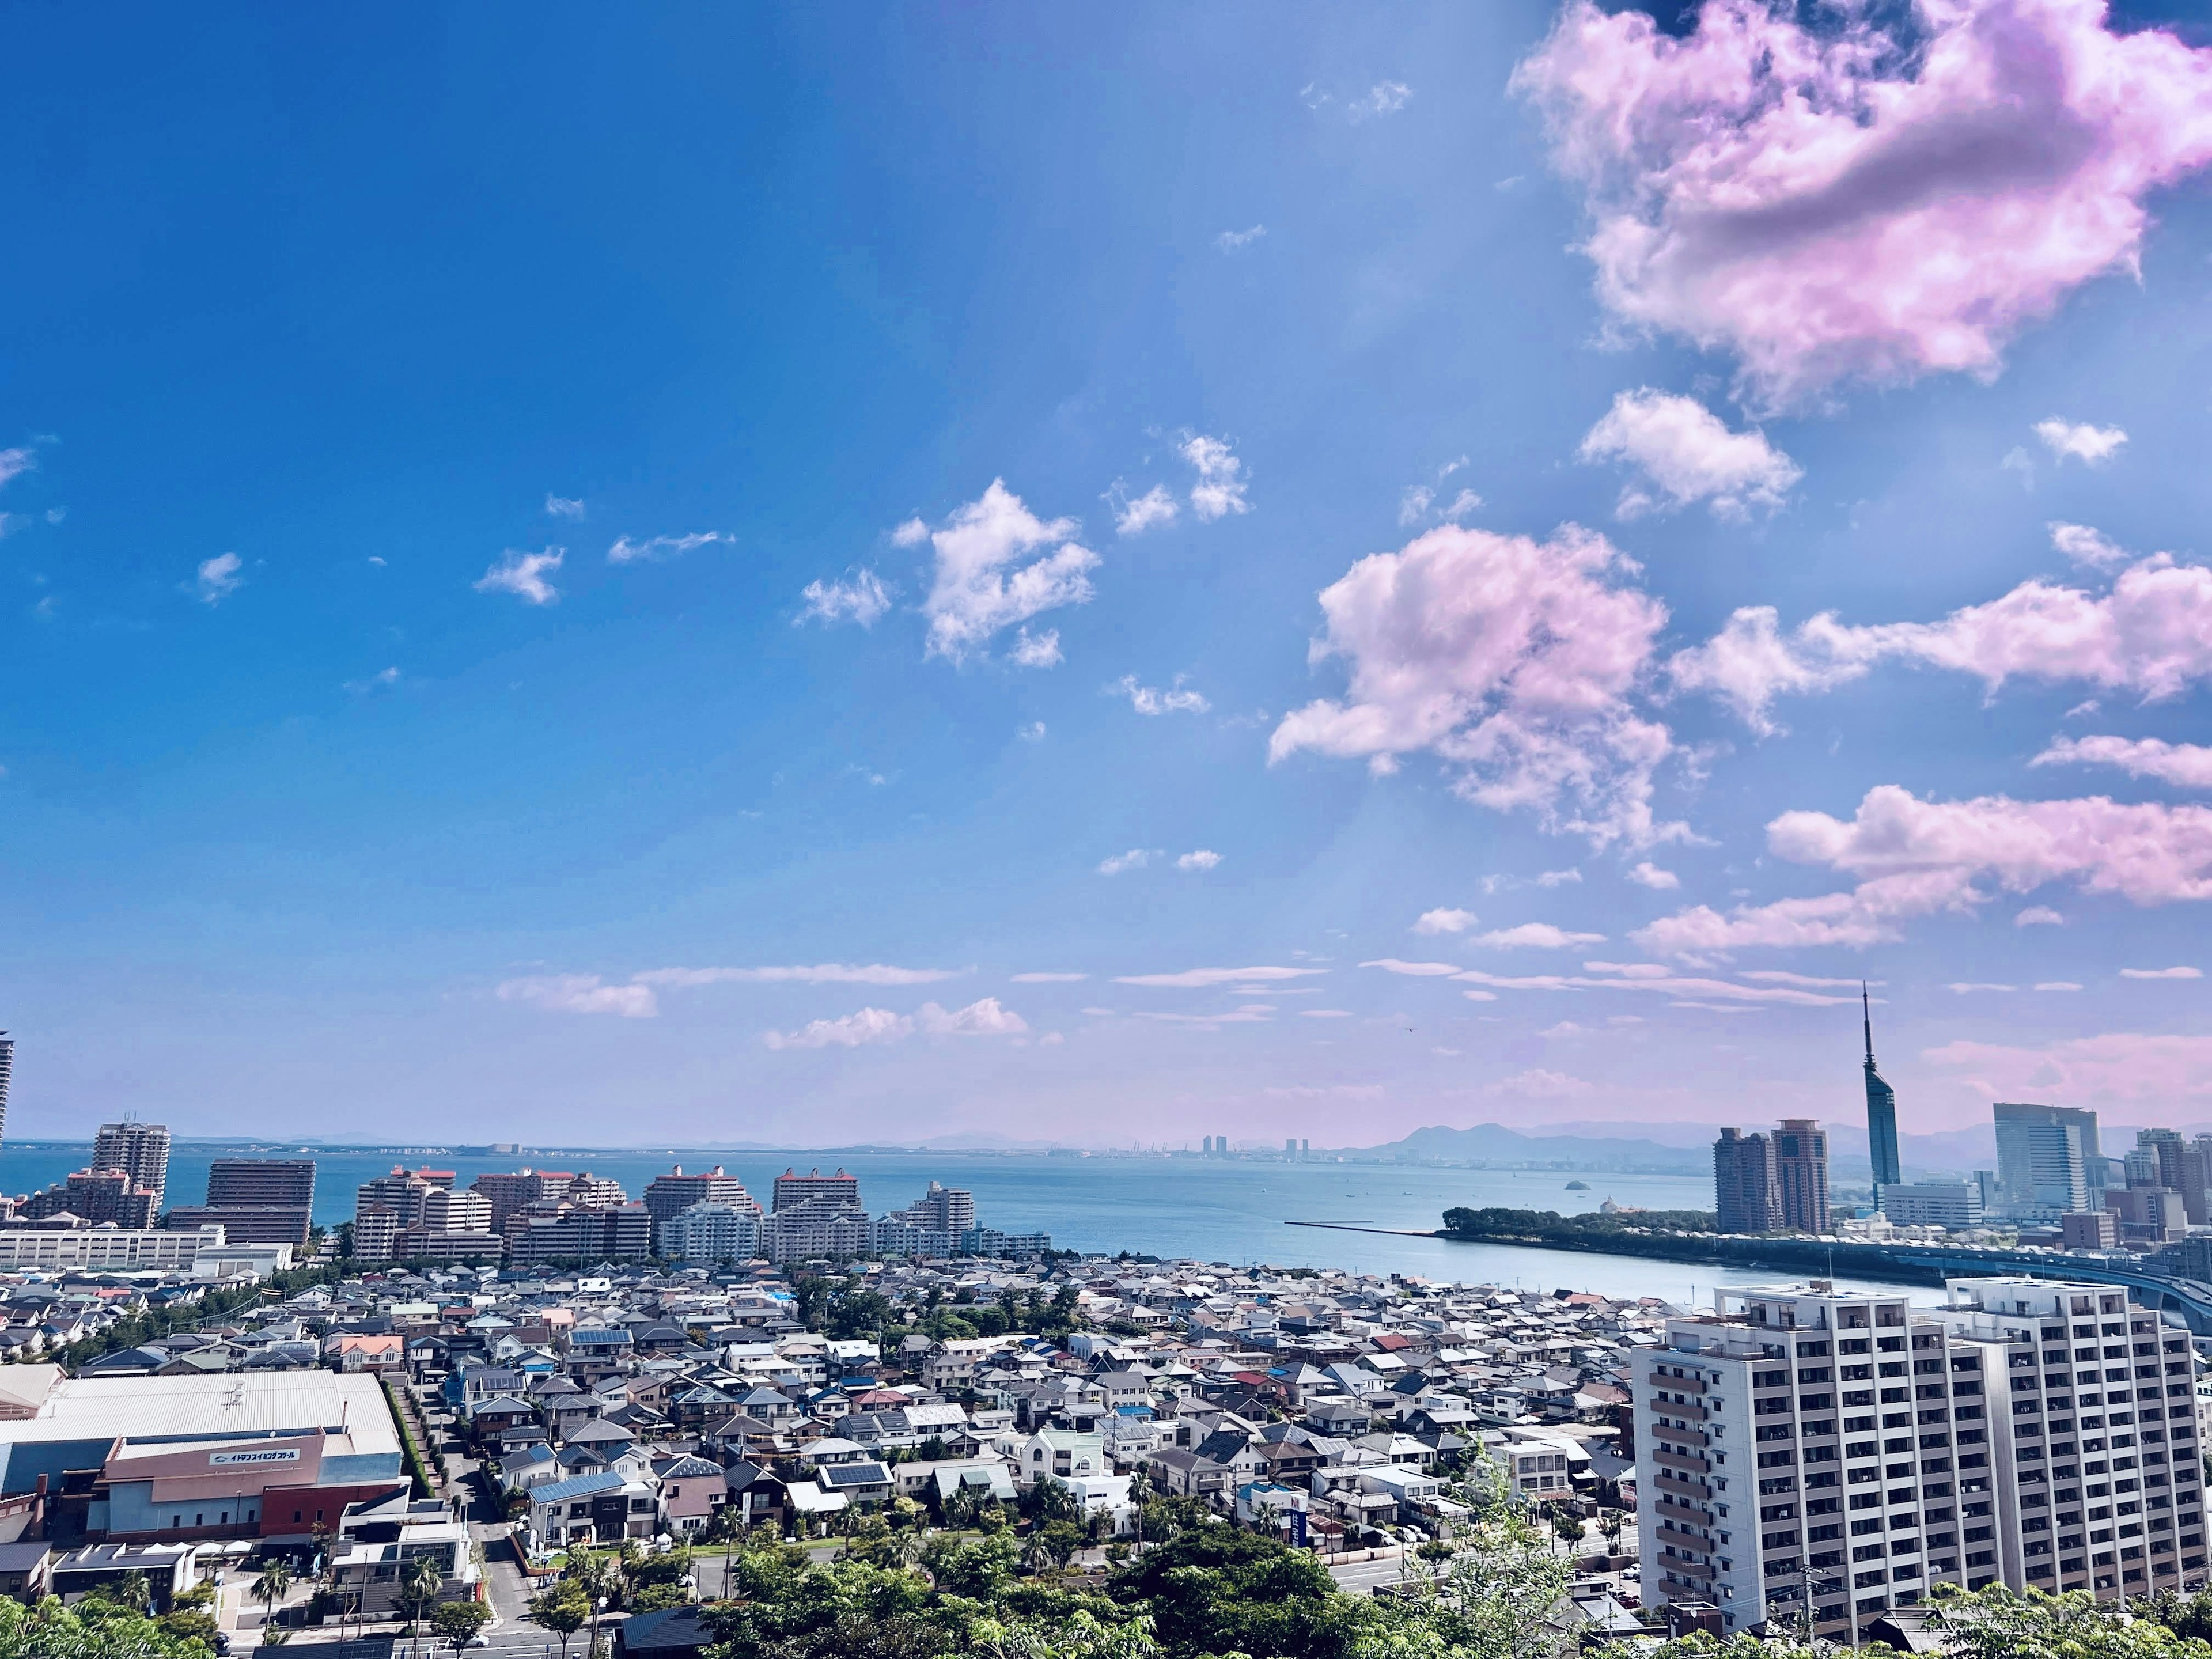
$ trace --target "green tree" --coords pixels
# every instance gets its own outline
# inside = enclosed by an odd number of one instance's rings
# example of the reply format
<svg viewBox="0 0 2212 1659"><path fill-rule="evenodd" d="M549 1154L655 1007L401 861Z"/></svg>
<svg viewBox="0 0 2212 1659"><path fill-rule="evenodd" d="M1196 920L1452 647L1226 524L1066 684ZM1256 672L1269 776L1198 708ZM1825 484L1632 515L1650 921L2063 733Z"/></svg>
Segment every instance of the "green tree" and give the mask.
<svg viewBox="0 0 2212 1659"><path fill-rule="evenodd" d="M559 1638L562 1659L567 1659L569 1645L574 1635L592 1619L592 1607L572 1582L564 1581L532 1598L528 1604L528 1620Z"/></svg>
<svg viewBox="0 0 2212 1659"><path fill-rule="evenodd" d="M2052 1595L2032 1589L2021 1593L1994 1584L1978 1592L1960 1592L1939 1586L1931 1597L1948 1659L2013 1659L2025 1654L2063 1654L2066 1659L2212 1659L2212 1644L2199 1637L2182 1635L2154 1617L2137 1619L2121 1604L2099 1602L2086 1591Z"/></svg>
<svg viewBox="0 0 2212 1659"><path fill-rule="evenodd" d="M1358 1639L1376 1618L1374 1601L1338 1595L1326 1569L1309 1553L1295 1551L1272 1537L1224 1526L1188 1528L1146 1554L1114 1582L1114 1599L1132 1612L1149 1613L1159 1645L1176 1659L1235 1652L1293 1659L1348 1659Z"/></svg>
<svg viewBox="0 0 2212 1659"><path fill-rule="evenodd" d="M492 1616L491 1608L472 1599L446 1601L436 1607L432 1616L432 1624L453 1649L457 1659L470 1641Z"/></svg>

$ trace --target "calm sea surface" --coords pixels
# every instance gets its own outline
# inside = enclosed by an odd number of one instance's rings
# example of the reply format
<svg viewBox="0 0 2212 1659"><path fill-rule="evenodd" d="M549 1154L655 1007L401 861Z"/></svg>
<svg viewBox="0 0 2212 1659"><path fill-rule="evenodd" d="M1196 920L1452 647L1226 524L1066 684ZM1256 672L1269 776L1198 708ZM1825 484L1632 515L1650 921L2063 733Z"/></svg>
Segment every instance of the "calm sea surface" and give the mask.
<svg viewBox="0 0 2212 1659"><path fill-rule="evenodd" d="M399 1163L454 1170L463 1188L479 1173L527 1167L591 1170L617 1179L635 1198L653 1176L678 1164L692 1172L720 1164L765 1204L775 1176L788 1167L844 1168L860 1178L863 1203L876 1214L911 1203L933 1179L974 1192L981 1223L1012 1232L1048 1231L1060 1247L1251 1264L1334 1267L1547 1290L1709 1299L1711 1285L1785 1281L1796 1275L1290 1226L1293 1219L1425 1231L1437 1226L1449 1206L1491 1205L1571 1212L1595 1209L1607 1199L1641 1208L1708 1208L1711 1183L1698 1176L1468 1170L1228 1159L905 1152L778 1153L682 1151L571 1151L489 1157L257 1146L249 1153L189 1143L173 1152L167 1198L171 1204L201 1201L210 1163L216 1155L313 1156L318 1164L316 1218L330 1225L351 1218L356 1187ZM88 1144L27 1143L0 1147L0 1191L24 1193L55 1182L87 1162ZM1568 1190L1570 1180L1587 1181L1587 1190Z"/></svg>

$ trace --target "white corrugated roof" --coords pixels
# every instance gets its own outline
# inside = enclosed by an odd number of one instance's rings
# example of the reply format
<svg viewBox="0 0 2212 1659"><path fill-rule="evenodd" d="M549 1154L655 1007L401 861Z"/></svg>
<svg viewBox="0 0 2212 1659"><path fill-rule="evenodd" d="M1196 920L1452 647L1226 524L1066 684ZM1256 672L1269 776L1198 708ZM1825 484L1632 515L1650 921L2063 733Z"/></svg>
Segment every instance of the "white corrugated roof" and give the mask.
<svg viewBox="0 0 2212 1659"><path fill-rule="evenodd" d="M62 1379L54 1385L34 1418L0 1421L0 1443L125 1437L193 1438L326 1428L349 1432L357 1454L396 1454L400 1445L380 1384L374 1376L301 1370L209 1375Z"/></svg>

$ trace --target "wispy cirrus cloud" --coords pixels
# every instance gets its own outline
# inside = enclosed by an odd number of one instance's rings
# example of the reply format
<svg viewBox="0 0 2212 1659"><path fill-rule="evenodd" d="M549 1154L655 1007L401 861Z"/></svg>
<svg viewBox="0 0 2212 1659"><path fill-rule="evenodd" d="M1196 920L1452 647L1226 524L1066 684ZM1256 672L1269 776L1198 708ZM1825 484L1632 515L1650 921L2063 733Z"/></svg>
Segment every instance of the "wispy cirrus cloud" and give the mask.
<svg viewBox="0 0 2212 1659"><path fill-rule="evenodd" d="M959 976L965 969L909 968L881 963L823 963L816 964L690 968L672 967L645 970L631 976L635 982L662 988L690 988L724 983L858 984L880 987L932 984Z"/></svg>
<svg viewBox="0 0 2212 1659"><path fill-rule="evenodd" d="M1601 933L1568 932L1549 923L1532 922L1480 935L1474 943L1492 949L1516 949L1523 948L1562 949L1602 942L1607 937Z"/></svg>
<svg viewBox="0 0 2212 1659"><path fill-rule="evenodd" d="M1214 238L1215 246L1224 253L1240 252L1267 234L1266 225L1255 223L1245 230L1225 230Z"/></svg>
<svg viewBox="0 0 2212 1659"><path fill-rule="evenodd" d="M1206 713L1212 706L1203 695L1185 686L1186 675L1177 675L1167 690L1141 685L1134 674L1126 675L1105 689L1110 693L1127 697L1133 710L1143 716L1158 716L1174 712Z"/></svg>
<svg viewBox="0 0 2212 1659"><path fill-rule="evenodd" d="M645 984L610 984L596 975L552 975L522 977L501 982L494 993L499 1000L553 1012L591 1015L606 1014L628 1018L649 1018L656 1016L659 1010L653 988Z"/></svg>
<svg viewBox="0 0 2212 1659"><path fill-rule="evenodd" d="M544 509L548 516L573 520L583 518L586 513L586 501L580 498L566 498L549 491L544 498Z"/></svg>
<svg viewBox="0 0 2212 1659"><path fill-rule="evenodd" d="M478 592L508 592L532 605L542 606L557 602L559 593L546 579L561 569L565 559L565 549L550 546L538 554L507 550L472 586Z"/></svg>
<svg viewBox="0 0 2212 1659"><path fill-rule="evenodd" d="M1114 983L1133 986L1174 988L1205 988L1230 984L1283 981L1321 975L1327 969L1266 965L1244 968L1199 968L1169 973L1115 976Z"/></svg>
<svg viewBox="0 0 2212 1659"><path fill-rule="evenodd" d="M2037 767L2068 764L2111 766L2138 777L2148 777L2193 790L2212 788L2212 746L2172 743L2157 739L2127 739L2109 734L2054 739L2029 763Z"/></svg>
<svg viewBox="0 0 2212 1659"><path fill-rule="evenodd" d="M863 568L834 582L816 579L801 592L802 609L793 621L795 625L815 620L830 625L848 620L867 630L890 610L892 592L873 571Z"/></svg>
<svg viewBox="0 0 2212 1659"><path fill-rule="evenodd" d="M2121 978L2141 981L2193 981L2203 977L2202 970L2195 967L2185 965L2151 969L2124 968L2119 970Z"/></svg>
<svg viewBox="0 0 2212 1659"><path fill-rule="evenodd" d="M617 565L675 557L700 547L720 544L734 544L735 537L721 532L694 532L679 535L658 535L640 542L623 534L610 547L606 556L609 562Z"/></svg>

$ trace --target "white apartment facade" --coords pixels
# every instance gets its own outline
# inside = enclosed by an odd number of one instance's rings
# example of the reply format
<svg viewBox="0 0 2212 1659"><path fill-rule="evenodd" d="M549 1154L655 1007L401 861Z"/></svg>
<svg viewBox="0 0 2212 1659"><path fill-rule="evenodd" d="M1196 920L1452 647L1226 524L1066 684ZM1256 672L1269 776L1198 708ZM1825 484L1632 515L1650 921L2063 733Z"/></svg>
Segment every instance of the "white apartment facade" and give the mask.
<svg viewBox="0 0 2212 1659"><path fill-rule="evenodd" d="M1722 1292L1717 1315L1668 1321L1665 1346L1638 1355L1633 1379L1645 1594L1656 1601L1711 1601L1732 1630L1810 1622L1821 1636L1843 1640L1887 1608L1921 1601L1936 1583L2091 1590L2107 1599L2203 1583L2205 1559L2191 1345L2115 1287L2008 1279L1953 1280L1948 1306L1914 1309L1905 1293L1836 1295L1826 1286Z"/></svg>

